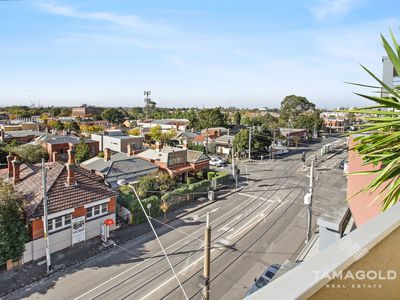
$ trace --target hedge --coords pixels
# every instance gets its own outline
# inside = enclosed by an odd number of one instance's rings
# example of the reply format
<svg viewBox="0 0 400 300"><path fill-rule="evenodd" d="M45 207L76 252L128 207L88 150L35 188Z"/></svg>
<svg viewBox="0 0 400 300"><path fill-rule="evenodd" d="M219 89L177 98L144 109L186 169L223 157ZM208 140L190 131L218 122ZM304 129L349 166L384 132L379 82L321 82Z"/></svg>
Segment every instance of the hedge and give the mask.
<svg viewBox="0 0 400 300"><path fill-rule="evenodd" d="M133 217L133 223L137 224L142 222L146 220L145 216L139 203L136 198L131 191L129 187L120 187L120 193L118 197L118 203L128 209L131 213ZM141 200L142 203L147 213L147 204L151 202L151 217L159 216L161 213L160 207L161 201L157 196L154 195L147 198Z"/></svg>
<svg viewBox="0 0 400 300"><path fill-rule="evenodd" d="M226 172L218 172L212 179L212 183L213 187L217 187L219 185L223 185L227 184L230 180L230 174Z"/></svg>
<svg viewBox="0 0 400 300"><path fill-rule="evenodd" d="M170 192L165 193L161 198L162 201L167 201L174 195L183 195L201 191L205 191L211 184L211 182L207 180L204 180L199 182L193 183L189 185L181 187Z"/></svg>

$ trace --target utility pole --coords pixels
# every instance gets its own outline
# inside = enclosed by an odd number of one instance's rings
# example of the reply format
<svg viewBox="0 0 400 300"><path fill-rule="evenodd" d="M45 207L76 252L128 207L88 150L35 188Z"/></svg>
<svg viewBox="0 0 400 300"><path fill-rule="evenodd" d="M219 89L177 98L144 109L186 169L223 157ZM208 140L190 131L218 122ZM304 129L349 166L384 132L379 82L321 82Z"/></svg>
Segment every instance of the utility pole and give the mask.
<svg viewBox="0 0 400 300"><path fill-rule="evenodd" d="M44 216L43 220L44 224L44 230L45 250L47 266L47 272L49 273L51 270L51 266L50 251L49 247L48 226L48 222L47 201L47 193L46 189L47 183L47 171L45 165L45 160L46 159L42 158L42 180L43 196Z"/></svg>
<svg viewBox="0 0 400 300"><path fill-rule="evenodd" d="M274 153L272 152L274 152L274 148L273 146L275 146L276 142L276 130L278 129L273 129L273 142L271 148L271 159L275 158L274 157Z"/></svg>
<svg viewBox="0 0 400 300"><path fill-rule="evenodd" d="M313 195L314 175L314 159L311 160L310 171L309 191L306 195L305 198L305 202L307 206L307 242L309 242L311 238L312 215L312 201ZM308 198L306 202L306 197Z"/></svg>
<svg viewBox="0 0 400 300"><path fill-rule="evenodd" d="M208 134L209 128L206 128L206 155L208 155Z"/></svg>
<svg viewBox="0 0 400 300"><path fill-rule="evenodd" d="M210 255L211 233L211 227L209 221L209 213L207 213L206 218L205 238L204 239L204 265L203 274L205 281L205 286L204 284L203 290L204 300L209 300L210 292Z"/></svg>
<svg viewBox="0 0 400 300"><path fill-rule="evenodd" d="M148 119L148 109L151 99L149 96L151 95L151 91L149 90L145 91L144 92L145 99L144 97L145 107L146 119Z"/></svg>
<svg viewBox="0 0 400 300"><path fill-rule="evenodd" d="M249 151L248 149L249 153L249 157L248 155L249 159L249 162L251 162L251 132L252 128L250 126L249 128Z"/></svg>
<svg viewBox="0 0 400 300"><path fill-rule="evenodd" d="M235 162L235 160L234 145L232 141L232 175L235 182L235 186L237 189L238 185L238 181L236 169Z"/></svg>

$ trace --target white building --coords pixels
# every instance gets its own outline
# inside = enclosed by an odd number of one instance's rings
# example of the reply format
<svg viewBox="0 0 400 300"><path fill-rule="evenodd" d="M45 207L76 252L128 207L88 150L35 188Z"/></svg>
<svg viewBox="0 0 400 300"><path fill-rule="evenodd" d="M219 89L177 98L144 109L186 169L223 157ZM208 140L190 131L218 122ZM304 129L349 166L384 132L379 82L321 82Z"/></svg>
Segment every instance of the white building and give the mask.
<svg viewBox="0 0 400 300"><path fill-rule="evenodd" d="M121 130L106 130L101 134L91 134L91 139L99 142L99 150L104 152L104 149L110 149L111 151L127 153L129 144L132 148L132 150L143 150L143 136L134 136L123 134Z"/></svg>

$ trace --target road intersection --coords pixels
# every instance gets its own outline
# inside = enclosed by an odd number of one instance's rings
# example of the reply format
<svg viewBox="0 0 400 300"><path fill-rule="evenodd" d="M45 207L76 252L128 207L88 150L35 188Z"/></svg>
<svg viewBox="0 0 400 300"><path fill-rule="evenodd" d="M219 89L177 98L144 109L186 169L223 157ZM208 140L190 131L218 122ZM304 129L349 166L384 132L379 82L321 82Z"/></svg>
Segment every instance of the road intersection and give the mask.
<svg viewBox="0 0 400 300"><path fill-rule="evenodd" d="M247 172L242 172L244 186L242 191L231 195L197 211L157 229L160 238L187 294L190 299L201 299L198 284L203 265L203 240L205 216L209 211L212 230L211 269L211 298L216 299L241 299L256 276L271 263L281 263L285 260L294 257L304 243L306 228L306 213L302 198L309 179L301 171L303 167L300 152L285 158L274 161L249 163L238 165L244 170L247 165ZM34 285L10 295L10 299L24 298L37 299L185 299L154 237L149 233L116 247L109 252L88 261L72 270L58 273ZM310 148L316 152L322 145L314 144ZM314 205L318 206L318 196Z"/></svg>

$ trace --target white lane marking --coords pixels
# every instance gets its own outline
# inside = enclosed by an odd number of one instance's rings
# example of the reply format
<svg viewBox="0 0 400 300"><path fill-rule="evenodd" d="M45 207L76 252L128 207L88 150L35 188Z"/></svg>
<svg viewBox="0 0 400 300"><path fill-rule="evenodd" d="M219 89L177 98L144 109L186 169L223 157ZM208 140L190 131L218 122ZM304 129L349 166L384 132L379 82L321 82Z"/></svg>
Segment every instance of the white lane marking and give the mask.
<svg viewBox="0 0 400 300"><path fill-rule="evenodd" d="M101 287L127 273L128 272L141 265L150 259L164 252L160 251L159 252L150 257L149 257L145 259L141 262L137 264L134 265L128 269L111 278L96 286L91 289L83 294L73 299L76 300L80 299L96 290ZM178 241L171 245L164 249L166 249L167 250L176 245L180 243L184 240L198 232L204 230L204 228L199 228L199 229L195 231L191 234ZM244 201L239 205L235 207L234 206L234 210L239 208L254 198L256 197L254 196L249 196L249 199L248 199ZM229 211L227 212L221 216L210 222L212 224L216 222L227 215L228 214L232 212L233 211Z"/></svg>
<svg viewBox="0 0 400 300"><path fill-rule="evenodd" d="M171 281L175 279L174 275L173 277L171 277L158 286L153 290L147 294L140 298L141 300L145 299L160 289L165 285ZM205 255L202 255L192 263L187 266L176 274L179 275L183 273L194 265L198 263L199 261L203 260L204 256ZM210 253L214 252L215 250L216 249L211 249Z"/></svg>
<svg viewBox="0 0 400 300"><path fill-rule="evenodd" d="M234 229L229 227L229 226L232 222L236 221L242 217L242 214L241 214L239 215L238 215L229 222L227 223L221 228L217 230L218 232L223 231L229 231L227 230L231 231Z"/></svg>
<svg viewBox="0 0 400 300"><path fill-rule="evenodd" d="M238 194L249 197L253 197L261 200L269 202L272 201L272 200L264 198L259 196L256 196L252 195L254 196L244 193L238 193ZM267 191L268 193L268 190Z"/></svg>
<svg viewBox="0 0 400 300"><path fill-rule="evenodd" d="M228 238L229 239L231 239L249 228L260 222L263 217L264 219L265 214L264 213L266 210L270 208L270 206L275 202L271 203L257 215L254 217L240 228L236 233L231 234Z"/></svg>

